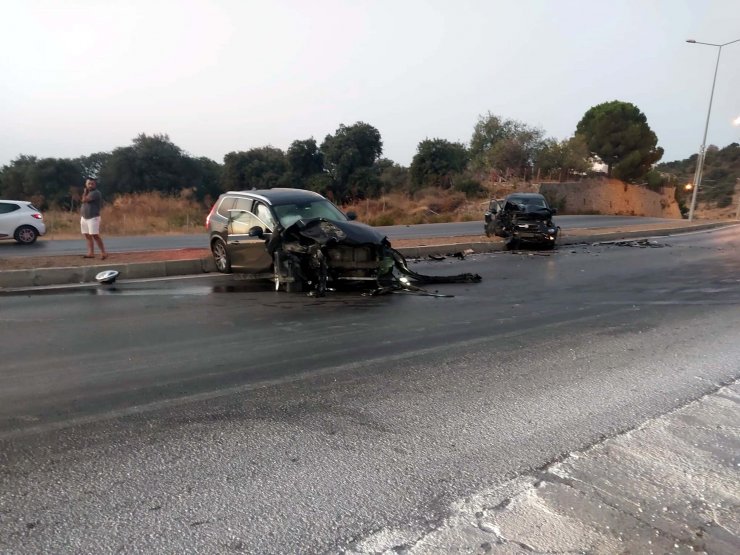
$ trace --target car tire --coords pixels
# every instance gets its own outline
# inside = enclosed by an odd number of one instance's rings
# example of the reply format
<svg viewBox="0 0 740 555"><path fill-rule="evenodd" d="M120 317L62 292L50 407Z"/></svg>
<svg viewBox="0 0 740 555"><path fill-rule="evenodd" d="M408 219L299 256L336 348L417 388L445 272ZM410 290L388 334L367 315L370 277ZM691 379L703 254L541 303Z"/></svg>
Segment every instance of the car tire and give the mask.
<svg viewBox="0 0 740 555"><path fill-rule="evenodd" d="M215 264L217 270L222 273L231 273L232 270L230 257L225 244L222 240L218 239L212 242L211 249Z"/></svg>
<svg viewBox="0 0 740 555"><path fill-rule="evenodd" d="M285 283L285 291L288 293L300 293L304 291L304 284L302 280L298 279L296 281Z"/></svg>
<svg viewBox="0 0 740 555"><path fill-rule="evenodd" d="M520 240L515 238L510 238L505 244L506 251L507 250L518 250L520 247Z"/></svg>
<svg viewBox="0 0 740 555"><path fill-rule="evenodd" d="M14 238L17 242L21 244L28 245L33 244L36 240L38 236L38 231L33 227L28 225L24 225L15 230Z"/></svg>
<svg viewBox="0 0 740 555"><path fill-rule="evenodd" d="M300 276L300 272L295 267L296 262L289 258L282 263L286 273L286 277L290 279L284 283L284 290L288 293L300 293L304 291L304 287L305 285L303 280ZM276 256L276 263L278 260Z"/></svg>

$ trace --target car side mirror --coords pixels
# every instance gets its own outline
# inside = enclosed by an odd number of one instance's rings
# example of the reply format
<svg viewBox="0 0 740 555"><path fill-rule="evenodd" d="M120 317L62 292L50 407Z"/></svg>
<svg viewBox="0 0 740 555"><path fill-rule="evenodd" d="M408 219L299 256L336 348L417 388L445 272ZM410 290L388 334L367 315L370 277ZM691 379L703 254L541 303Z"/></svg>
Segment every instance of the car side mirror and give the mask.
<svg viewBox="0 0 740 555"><path fill-rule="evenodd" d="M350 211L346 213L348 220L353 221L357 219L357 215L356 212L352 211Z"/></svg>
<svg viewBox="0 0 740 555"><path fill-rule="evenodd" d="M484 218L487 223L491 222L492 218L492 214L491 212L487 212L484 214Z"/></svg>
<svg viewBox="0 0 740 555"><path fill-rule="evenodd" d="M264 236L264 230L259 226L254 226L248 230L248 236L252 237L263 238Z"/></svg>
<svg viewBox="0 0 740 555"><path fill-rule="evenodd" d="M549 209L551 210L552 215L556 215L557 214L557 210L558 209L554 208Z"/></svg>

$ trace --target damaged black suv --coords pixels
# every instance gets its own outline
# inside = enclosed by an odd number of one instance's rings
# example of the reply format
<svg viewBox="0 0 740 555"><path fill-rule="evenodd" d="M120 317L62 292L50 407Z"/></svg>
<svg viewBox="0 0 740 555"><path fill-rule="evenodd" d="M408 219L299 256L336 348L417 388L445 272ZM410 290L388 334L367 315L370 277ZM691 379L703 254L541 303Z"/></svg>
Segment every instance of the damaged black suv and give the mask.
<svg viewBox="0 0 740 555"><path fill-rule="evenodd" d="M326 198L317 193L305 190L277 188L266 190L232 191L222 194L211 209L206 222L211 250L217 270L224 273L235 271L259 278L273 279L276 290L297 291L307 290L312 294L323 295L329 287L344 282L367 283L373 288L402 288L411 279L422 282L472 282L480 280L480 276L469 274L447 277L422 276L409 269L403 256L392 248L386 236L370 226L353 221ZM399 270L406 278L394 278L394 269Z"/></svg>
<svg viewBox="0 0 740 555"><path fill-rule="evenodd" d="M522 243L532 244L541 248L550 249L554 248L559 234L560 228L553 223L552 216L557 213L556 209L551 208L543 195L535 193L515 193L509 195L502 200L491 200L488 211L484 215L485 223L483 227L488 238L494 235L505 239L507 248L516 248Z"/></svg>

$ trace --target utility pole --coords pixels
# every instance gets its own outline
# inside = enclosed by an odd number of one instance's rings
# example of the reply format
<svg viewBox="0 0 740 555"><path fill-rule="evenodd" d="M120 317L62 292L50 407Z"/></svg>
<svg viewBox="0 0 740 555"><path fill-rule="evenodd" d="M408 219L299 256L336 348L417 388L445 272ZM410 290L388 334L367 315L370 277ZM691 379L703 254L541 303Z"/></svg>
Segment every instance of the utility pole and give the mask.
<svg viewBox="0 0 740 555"><path fill-rule="evenodd" d="M711 112L716 81L720 58L723 47L740 41L739 39L721 44L707 43L690 39L686 41L687 43L713 46L718 48L717 57L715 68L706 120L702 142L697 160L697 164L694 179L694 185L688 220L693 220L697 197L698 190L701 182L706 152L706 139Z"/></svg>

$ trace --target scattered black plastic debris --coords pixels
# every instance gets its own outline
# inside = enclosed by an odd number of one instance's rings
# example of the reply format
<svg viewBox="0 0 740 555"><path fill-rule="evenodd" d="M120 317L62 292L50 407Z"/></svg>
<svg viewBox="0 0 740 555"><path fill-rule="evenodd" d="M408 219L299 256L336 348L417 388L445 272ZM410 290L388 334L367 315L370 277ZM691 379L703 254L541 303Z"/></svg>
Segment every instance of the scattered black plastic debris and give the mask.
<svg viewBox="0 0 740 555"><path fill-rule="evenodd" d="M431 276L420 274L411 270L408 266L407 262L404 256L396 250L391 248L390 252L394 260L394 266L402 275L420 284L461 283L477 283L481 281L481 276L477 274L466 273L448 276Z"/></svg>
<svg viewBox="0 0 740 555"><path fill-rule="evenodd" d="M429 291L418 286L417 284L479 283L482 279L480 275L471 273L466 273L448 276L432 276L420 274L410 269L407 261L403 255L394 249L388 248L394 260L394 266L400 275L392 274L392 279L386 279L384 283L380 282L380 286L364 294L374 296L399 292L443 298L451 298L455 295L443 294L436 291Z"/></svg>
<svg viewBox="0 0 740 555"><path fill-rule="evenodd" d="M452 253L448 255L457 258L461 260L464 260L467 255L474 254L475 251L472 249L466 249L463 251L459 251Z"/></svg>
<svg viewBox="0 0 740 555"><path fill-rule="evenodd" d="M427 256L429 257L429 258L436 261L441 261L446 259L446 257L442 255L439 255L431 254Z"/></svg>
<svg viewBox="0 0 740 555"><path fill-rule="evenodd" d="M610 244L617 246L621 246L643 248L663 248L669 245L658 243L657 241L646 239L639 240L630 240L616 241Z"/></svg>

